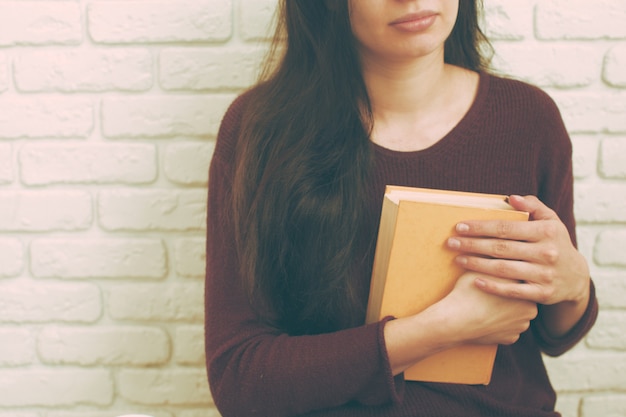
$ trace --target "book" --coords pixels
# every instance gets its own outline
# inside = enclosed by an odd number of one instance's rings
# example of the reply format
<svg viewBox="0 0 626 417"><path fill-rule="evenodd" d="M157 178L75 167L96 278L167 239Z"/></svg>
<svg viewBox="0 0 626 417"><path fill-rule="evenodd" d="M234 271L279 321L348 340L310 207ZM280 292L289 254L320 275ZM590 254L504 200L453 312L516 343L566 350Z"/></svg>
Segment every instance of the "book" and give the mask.
<svg viewBox="0 0 626 417"><path fill-rule="evenodd" d="M455 227L458 222L473 220L494 220L498 219L528 221L528 213L515 210L503 195L486 194L394 186L387 185L385 192L375 253L366 318L367 323L375 322L387 316L399 318L416 314L445 297L452 289L464 270L453 261L459 253L445 247L447 239L455 234ZM474 345L468 344L439 352L416 363L404 372L405 380L467 384L489 384L498 345Z"/></svg>

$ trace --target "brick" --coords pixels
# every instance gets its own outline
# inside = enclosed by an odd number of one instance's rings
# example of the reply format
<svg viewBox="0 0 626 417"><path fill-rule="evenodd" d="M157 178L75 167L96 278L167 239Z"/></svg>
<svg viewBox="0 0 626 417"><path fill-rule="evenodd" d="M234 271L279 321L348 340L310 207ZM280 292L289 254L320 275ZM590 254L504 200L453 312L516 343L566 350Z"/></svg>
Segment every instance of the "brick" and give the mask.
<svg viewBox="0 0 626 417"><path fill-rule="evenodd" d="M206 238L182 238L174 242L174 264L177 275L187 277L201 278L205 276L206 253Z"/></svg>
<svg viewBox="0 0 626 417"><path fill-rule="evenodd" d="M626 195L626 184L616 183L608 183L590 184L575 184L574 193L574 207L577 220L582 223L601 223L622 222L626 222L626 201L618 196Z"/></svg>
<svg viewBox="0 0 626 417"><path fill-rule="evenodd" d="M97 92L114 90L129 91L144 91L152 87L152 58L149 50L136 48L120 49L116 48L103 50L95 49L59 50L34 50L22 53L15 58L14 65L14 74L16 86L20 91L33 92L60 91L65 92Z"/></svg>
<svg viewBox="0 0 626 417"><path fill-rule="evenodd" d="M0 93L6 91L9 85L9 63L7 58L5 54L0 53Z"/></svg>
<svg viewBox="0 0 626 417"><path fill-rule="evenodd" d="M578 410L580 406L581 399L579 395L567 394L562 395L558 393L555 408L558 412L560 412L562 417L578 417Z"/></svg>
<svg viewBox="0 0 626 417"><path fill-rule="evenodd" d="M28 143L22 146L19 155L20 171L22 182L29 185L42 185L58 183L89 183L108 184L112 183L133 184L147 184L157 179L157 162L155 145L149 144L125 143L121 144L69 143Z"/></svg>
<svg viewBox="0 0 626 417"><path fill-rule="evenodd" d="M536 36L540 39L549 40L574 39L615 39L626 38L626 26L624 22L626 18L626 3L622 0L598 0L593 2L593 7L589 7L588 0L553 0L548 2L544 1L537 2L535 9Z"/></svg>
<svg viewBox="0 0 626 417"><path fill-rule="evenodd" d="M176 329L174 338L175 342L174 357L175 362L180 365L201 365L205 364L204 337L204 327L200 325L201 326L181 326Z"/></svg>
<svg viewBox="0 0 626 417"><path fill-rule="evenodd" d="M203 97L181 96L123 97L107 97L103 99L102 108L102 116L103 132L105 136L110 138L131 137L138 137L215 136L224 113L235 95L221 94Z"/></svg>
<svg viewBox="0 0 626 417"><path fill-rule="evenodd" d="M130 416L141 417L145 416L156 417L175 417L171 412L163 411L158 411L135 406L131 407L125 407L127 408L112 409L108 409L108 411L88 411L84 410L72 412L73 411L47 412L44 417L115 417ZM11 415L6 417L15 417ZM1 413L0 417L2 417Z"/></svg>
<svg viewBox="0 0 626 417"><path fill-rule="evenodd" d="M118 372L117 383L120 394L123 398L135 403L149 405L194 405L211 404L211 398L204 369L149 370L145 369L130 370L126 369Z"/></svg>
<svg viewBox="0 0 626 417"><path fill-rule="evenodd" d="M0 143L0 184L4 184L9 183L13 181L13 163L12 148L11 144L7 143Z"/></svg>
<svg viewBox="0 0 626 417"><path fill-rule="evenodd" d="M605 56L603 68L603 80L612 87L626 88L626 43L621 43L611 48L606 54Z"/></svg>
<svg viewBox="0 0 626 417"><path fill-rule="evenodd" d="M144 278L155 279L163 278L167 273L167 255L162 241L158 239L115 238L102 238L94 239L80 238L64 239L56 238L46 239L42 238L33 241L31 245L31 270L34 276L50 278L103 278L140 279Z"/></svg>
<svg viewBox="0 0 626 417"><path fill-rule="evenodd" d="M555 388L561 392L586 391L619 390L626 385L626 363L623 359L623 352L603 352L579 350L557 358L546 358L545 360L551 380Z"/></svg>
<svg viewBox="0 0 626 417"><path fill-rule="evenodd" d="M177 1L173 3L169 1L134 1L117 1L93 2L88 5L88 23L89 33L94 41L101 43L157 43L180 42L224 42L230 38L232 31L232 23L231 19L232 9L231 0Z"/></svg>
<svg viewBox="0 0 626 417"><path fill-rule="evenodd" d="M0 417L41 417L38 413L20 412L12 412L6 413L0 412Z"/></svg>
<svg viewBox="0 0 626 417"><path fill-rule="evenodd" d="M621 311L601 310L596 323L586 338L586 342L589 347L599 349L605 349L626 350L626 332L623 331L626 327L626 311Z"/></svg>
<svg viewBox="0 0 626 417"><path fill-rule="evenodd" d="M162 321L202 322L204 316L203 285L199 283L186 283L184 284L134 284L120 285L110 288L108 299L108 311L112 318L123 320Z"/></svg>
<svg viewBox="0 0 626 417"><path fill-rule="evenodd" d="M270 39L274 32L272 22L274 16L277 10L278 0L240 0L238 11L240 34L243 39L247 41L265 40Z"/></svg>
<svg viewBox="0 0 626 417"><path fill-rule="evenodd" d="M80 4L75 1L2 1L0 5L0 46L25 45L74 44L80 43L82 39L82 30Z"/></svg>
<svg viewBox="0 0 626 417"><path fill-rule="evenodd" d="M605 394L600 393L598 394L588 395L583 398L580 417L596 417L600 416L613 417L617 417L626 415L626 394L613 393Z"/></svg>
<svg viewBox="0 0 626 417"><path fill-rule="evenodd" d="M24 262L25 255L22 243L19 239L5 238L0 238L0 277L11 277L19 275L23 269L25 261Z"/></svg>
<svg viewBox="0 0 626 417"><path fill-rule="evenodd" d="M94 369L56 369L52 370L24 369L15 370L3 369L0 379L0 390L3 394L0 398L0 406L65 406L80 403L104 406L110 404L113 398L113 381L109 371Z"/></svg>
<svg viewBox="0 0 626 417"><path fill-rule="evenodd" d="M92 323L100 317L102 312L102 305L100 291L96 285L88 283L57 283L35 282L27 280L17 280L9 282L0 282L0 322L11 323L24 323L33 322L37 323L58 321L63 322Z"/></svg>
<svg viewBox="0 0 626 417"><path fill-rule="evenodd" d="M131 407L125 407L127 408L113 409L109 408L108 411L85 411L85 410L73 412L69 411L55 412L47 412L44 417L125 417L123 416L132 417L176 417L171 412L163 411L158 411L135 406Z"/></svg>
<svg viewBox="0 0 626 417"><path fill-rule="evenodd" d="M566 125L570 133L595 133L599 132L618 133L626 133L626 98L626 91L588 92L583 92L551 91L550 93L557 103L561 111Z"/></svg>
<svg viewBox="0 0 626 417"><path fill-rule="evenodd" d="M38 351L43 363L54 365L79 365L83 366L100 365L114 365L137 366L162 365L169 359L169 338L163 330L152 327L119 327L100 326L91 328L69 327L54 326L43 329L39 335L38 342Z"/></svg>
<svg viewBox="0 0 626 417"><path fill-rule="evenodd" d="M26 231L83 230L88 228L92 223L92 205L90 193L84 191L70 190L42 190L32 191L0 191L0 231ZM42 211L42 207L47 208Z"/></svg>
<svg viewBox="0 0 626 417"><path fill-rule="evenodd" d="M0 344L0 366L7 367L26 365L33 363L36 357L35 338L32 330L23 328L11 327L0 327L0 340L3 340Z"/></svg>
<svg viewBox="0 0 626 417"><path fill-rule="evenodd" d="M110 231L127 230L143 231L152 230L187 231L203 231L206 227L206 190L144 190L122 189L120 190L102 191L99 196L98 203L99 223L105 229Z"/></svg>
<svg viewBox="0 0 626 417"><path fill-rule="evenodd" d="M626 260L623 249L626 245L626 228L614 228L611 230L605 230L598 235L595 246L594 259L597 264L604 266L615 266L626 267Z"/></svg>
<svg viewBox="0 0 626 417"><path fill-rule="evenodd" d="M601 175L605 178L626 179L626 167L624 163L624 155L626 155L626 136L624 137L614 137L602 139L599 165Z"/></svg>
<svg viewBox="0 0 626 417"><path fill-rule="evenodd" d="M167 146L164 153L164 171L167 178L174 183L186 185L206 185L208 181L208 169L215 145L214 142L204 143L197 143L178 143Z"/></svg>
<svg viewBox="0 0 626 417"><path fill-rule="evenodd" d="M598 272L593 274L594 283L596 288L597 296L603 307L609 309L611 308L626 309L626 278L623 272Z"/></svg>
<svg viewBox="0 0 626 417"><path fill-rule="evenodd" d="M533 37L533 16L532 7L529 7L527 0L489 0L485 2L484 16L484 26L486 35L492 40L521 40Z"/></svg>
<svg viewBox="0 0 626 417"><path fill-rule="evenodd" d="M573 167L574 177L577 179L582 179L592 177L596 174L597 169L596 164L598 160L598 156L600 144L600 139L594 136L574 135L571 137L573 149Z"/></svg>
<svg viewBox="0 0 626 417"><path fill-rule="evenodd" d="M176 417L219 417L222 415L215 408L211 407L210 408L194 410L184 410L178 413Z"/></svg>
<svg viewBox="0 0 626 417"><path fill-rule="evenodd" d="M254 48L211 48L198 49L194 48L163 49L160 56L160 85L166 90L185 90L196 91L234 89L243 89L250 86L257 79L261 61L265 53L264 49Z"/></svg>
<svg viewBox="0 0 626 417"><path fill-rule="evenodd" d="M598 72L603 60L603 51L595 45L577 44L545 44L533 45L526 43L498 42L493 44L496 51L493 61L493 66L499 71L506 74L515 74L515 77L542 87L571 88L577 88L591 85L598 77ZM581 60L582 55L585 59Z"/></svg>
<svg viewBox="0 0 626 417"><path fill-rule="evenodd" d="M89 136L94 126L94 106L90 98L53 96L21 97L9 97L0 97L0 138L16 139L21 138L40 138L63 137L85 138Z"/></svg>

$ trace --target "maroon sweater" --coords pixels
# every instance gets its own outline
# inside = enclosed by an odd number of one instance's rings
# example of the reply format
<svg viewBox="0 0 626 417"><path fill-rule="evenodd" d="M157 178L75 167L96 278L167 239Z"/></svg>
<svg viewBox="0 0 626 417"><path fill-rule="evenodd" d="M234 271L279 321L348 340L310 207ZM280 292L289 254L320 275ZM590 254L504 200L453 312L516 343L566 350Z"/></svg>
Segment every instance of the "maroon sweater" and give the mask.
<svg viewBox="0 0 626 417"><path fill-rule="evenodd" d="M322 416L449 417L475 416L522 417L554 417L555 393L548 379L541 354L560 355L579 341L591 327L597 315L598 306L592 284L591 301L582 319L569 334L559 339L550 338L536 320L514 345L499 347L491 383L487 386L475 386L404 381L402 375L392 377L383 337L384 322L313 336L291 336L259 322L238 285L238 266L227 202L232 182L234 150L245 95L234 102L223 119L210 169L208 221L206 297L206 353L209 382L215 403L224 417ZM544 92L523 83L482 74L476 99L468 113L451 132L430 148L413 152L396 152L374 145L375 163L371 195L365 203L379 217L384 187L389 184L503 194L536 195L559 214L575 242L572 189L571 144L555 104ZM363 283L367 285L371 271L362 271Z"/></svg>

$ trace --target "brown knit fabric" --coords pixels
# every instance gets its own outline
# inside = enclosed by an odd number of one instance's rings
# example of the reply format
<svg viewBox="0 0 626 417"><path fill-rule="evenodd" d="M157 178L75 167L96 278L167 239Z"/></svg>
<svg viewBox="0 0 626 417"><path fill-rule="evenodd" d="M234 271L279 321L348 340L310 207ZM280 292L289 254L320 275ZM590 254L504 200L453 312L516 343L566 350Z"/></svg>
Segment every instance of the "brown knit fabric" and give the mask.
<svg viewBox="0 0 626 417"><path fill-rule="evenodd" d="M499 347L492 382L487 386L476 386L407 382L391 375L383 338L383 322L322 335L293 337L259 323L238 286L238 269L227 203L231 185L234 149L244 96L234 102L223 120L210 170L209 191L206 292L206 352L209 381L214 400L224 417L262 416L413 417L547 417L560 415L554 411L555 395L547 376L540 352L557 356L569 349L585 335L594 323L598 309L593 286L590 304L579 324L561 340L550 339L536 321L515 345ZM370 195L364 206L377 224L385 185L390 184L504 194L536 195L559 214L575 242L572 187L571 144L555 104L545 93L524 83L481 74L479 90L470 111L451 132L430 148L414 152L396 152L374 145L375 167ZM371 271L363 270L363 286L368 286Z"/></svg>

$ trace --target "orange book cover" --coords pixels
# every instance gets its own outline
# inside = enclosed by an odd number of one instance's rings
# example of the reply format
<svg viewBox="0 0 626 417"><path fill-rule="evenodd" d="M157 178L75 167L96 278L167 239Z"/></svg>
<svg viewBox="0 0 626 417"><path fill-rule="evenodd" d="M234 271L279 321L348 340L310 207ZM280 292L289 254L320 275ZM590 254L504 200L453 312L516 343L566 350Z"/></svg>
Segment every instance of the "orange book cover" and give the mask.
<svg viewBox="0 0 626 417"><path fill-rule="evenodd" d="M506 201L506 196L393 186L387 186L384 198L371 282L366 321L370 324L387 316L402 317L418 313L446 296L454 286L463 269L454 263L456 252L447 249L446 240L455 234L455 225L461 221L506 219L524 221L528 220L528 213L514 210ZM437 353L418 362L404 372L406 380L470 384L489 384L498 345L465 345Z"/></svg>

